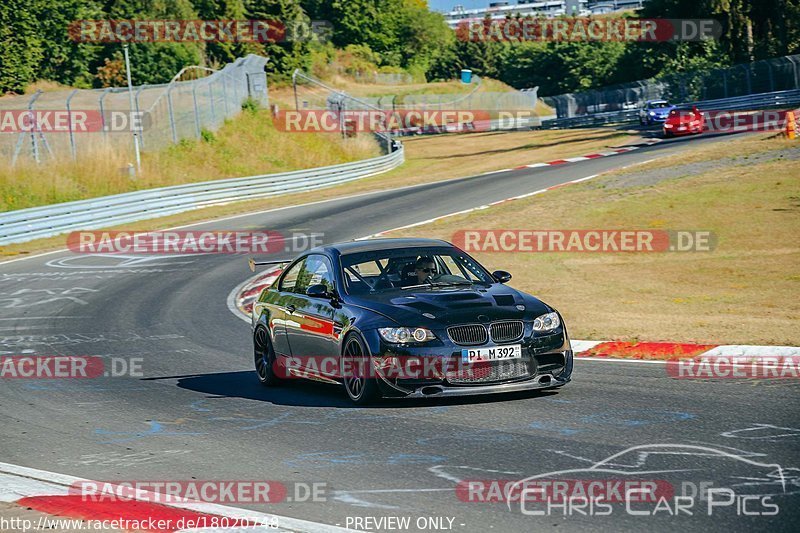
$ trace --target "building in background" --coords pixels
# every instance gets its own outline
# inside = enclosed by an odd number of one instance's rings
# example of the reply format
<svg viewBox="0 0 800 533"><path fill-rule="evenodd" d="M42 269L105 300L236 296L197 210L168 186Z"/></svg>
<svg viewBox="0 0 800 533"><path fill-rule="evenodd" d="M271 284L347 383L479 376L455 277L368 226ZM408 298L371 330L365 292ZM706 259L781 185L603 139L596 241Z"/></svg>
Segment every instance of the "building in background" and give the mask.
<svg viewBox="0 0 800 533"><path fill-rule="evenodd" d="M484 19L487 15L496 20L503 19L509 16L555 17L564 15L585 16L592 14L601 14L615 11L641 8L646 0L517 0L516 2L510 1L497 1L489 3L485 8L466 9L460 5L455 5L451 11L444 13L445 19L450 27L455 28L461 21L473 19Z"/></svg>

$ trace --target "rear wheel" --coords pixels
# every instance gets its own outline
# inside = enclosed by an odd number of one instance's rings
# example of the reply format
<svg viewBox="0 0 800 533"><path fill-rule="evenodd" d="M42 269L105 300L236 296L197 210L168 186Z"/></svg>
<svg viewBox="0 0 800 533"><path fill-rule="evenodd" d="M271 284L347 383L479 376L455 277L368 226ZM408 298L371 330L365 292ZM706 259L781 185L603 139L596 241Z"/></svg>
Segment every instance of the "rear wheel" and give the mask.
<svg viewBox="0 0 800 533"><path fill-rule="evenodd" d="M343 383L350 399L357 405L366 405L375 401L379 396L378 386L375 379L369 378L372 374L371 359L365 344L358 334L350 334L345 341L342 359Z"/></svg>
<svg viewBox="0 0 800 533"><path fill-rule="evenodd" d="M276 376L275 372L276 360L275 352L272 345L270 337L265 327L260 326L255 329L253 340L254 344L254 361L255 367L259 381L262 385L272 387L282 384L283 380Z"/></svg>

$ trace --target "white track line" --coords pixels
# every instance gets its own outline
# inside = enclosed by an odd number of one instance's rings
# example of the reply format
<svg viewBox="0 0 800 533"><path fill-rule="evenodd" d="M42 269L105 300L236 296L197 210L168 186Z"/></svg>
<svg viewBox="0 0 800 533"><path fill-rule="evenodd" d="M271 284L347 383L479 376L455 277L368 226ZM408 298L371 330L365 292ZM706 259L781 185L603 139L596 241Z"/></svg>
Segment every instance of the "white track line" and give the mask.
<svg viewBox="0 0 800 533"><path fill-rule="evenodd" d="M573 358L577 361L606 362L609 363L629 363L652 364L665 364L668 362L664 360L654 360L632 359L605 358L591 357L586 357L576 356Z"/></svg>
<svg viewBox="0 0 800 533"><path fill-rule="evenodd" d="M0 463L0 495L5 494L4 498L19 496L15 499L34 496L63 495L69 492L69 487L90 480L62 474L5 463ZM161 505L215 515L233 518L264 520L267 524L271 520L276 520L280 529L309 533L345 533L353 530L310 521L211 503L191 501L169 502L167 496L159 497L152 493L139 493L135 492L130 495L133 499L144 501L157 501ZM226 528L220 531L232 531Z"/></svg>
<svg viewBox="0 0 800 533"><path fill-rule="evenodd" d="M699 357L800 357L800 347L784 346L735 345L720 345L700 355Z"/></svg>

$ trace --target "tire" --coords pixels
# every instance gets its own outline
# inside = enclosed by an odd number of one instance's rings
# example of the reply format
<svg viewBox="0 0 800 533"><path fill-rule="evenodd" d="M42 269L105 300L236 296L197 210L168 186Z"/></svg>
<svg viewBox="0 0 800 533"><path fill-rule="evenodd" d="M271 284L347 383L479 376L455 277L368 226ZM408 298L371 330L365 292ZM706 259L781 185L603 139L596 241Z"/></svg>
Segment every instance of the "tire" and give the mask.
<svg viewBox="0 0 800 533"><path fill-rule="evenodd" d="M256 373L260 383L264 386L269 387L280 386L286 382L275 375L275 368L276 356L267 329L263 326L258 326L255 331L253 336L254 352L254 362Z"/></svg>
<svg viewBox="0 0 800 533"><path fill-rule="evenodd" d="M355 405L361 406L368 405L376 401L380 397L378 386L375 379L363 376L354 375L349 369L364 368L368 368L371 363L369 353L364 342L358 334L349 334L345 340L342 356L342 363L341 367L344 372L343 383L348 396ZM345 359L361 360L366 359L363 364L346 364Z"/></svg>

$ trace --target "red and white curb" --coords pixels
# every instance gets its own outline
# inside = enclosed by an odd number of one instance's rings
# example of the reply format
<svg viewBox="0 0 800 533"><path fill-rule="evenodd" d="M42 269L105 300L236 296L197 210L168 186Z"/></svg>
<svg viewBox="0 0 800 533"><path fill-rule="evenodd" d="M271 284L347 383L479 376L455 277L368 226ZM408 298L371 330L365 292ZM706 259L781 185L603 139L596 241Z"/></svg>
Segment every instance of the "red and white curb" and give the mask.
<svg viewBox="0 0 800 533"><path fill-rule="evenodd" d="M639 144L585 155L576 157L553 160L552 161L518 166L494 171L488 171L479 175L497 174L496 173L533 168L538 168L550 166L555 166L584 161L605 157L609 157L632 151L644 147L659 143L662 139L646 139Z"/></svg>
<svg viewBox="0 0 800 533"><path fill-rule="evenodd" d="M570 185L590 180L601 174L594 174L531 192L507 198L479 206L443 215L429 219L398 227L393 228L359 238L355 240L364 240L382 237L392 232L430 224L443 219L486 209L509 202L527 198ZM480 175L495 174L499 172L504 172L523 169L553 166L611 156L632 151L640 148L661 142L660 139L651 139L640 145L621 148L606 152L596 153L578 157L556 160L545 163L538 163L484 173Z"/></svg>
<svg viewBox="0 0 800 533"><path fill-rule="evenodd" d="M673 359L728 357L800 357L800 347L788 346L704 344L695 343L571 340L574 353L577 358L604 361L655 363L663 363L668 360ZM278 268L274 268L250 278L230 292L228 306L236 316L249 323L253 303L264 289L272 284L282 271Z"/></svg>
<svg viewBox="0 0 800 533"><path fill-rule="evenodd" d="M703 344L688 343L601 341L572 340L572 346L576 357L585 359L652 363L663 363L671 359L683 359L696 358L701 359L719 358L800 357L800 347L788 346Z"/></svg>
<svg viewBox="0 0 800 533"><path fill-rule="evenodd" d="M49 515L71 519L102 521L124 521L142 524L162 522L173 526L150 528L148 530L169 531L191 531L204 533L250 531L291 531L313 533L341 533L353 530L299 519L210 503L187 500L172 503L167 496L144 491L130 491L125 498L88 498L69 488L91 480L0 462L0 502L16 504ZM179 524L211 523L239 523L239 527L212 527L181 529L175 526ZM152 503L167 500L171 503Z"/></svg>
<svg viewBox="0 0 800 533"><path fill-rule="evenodd" d="M283 270L279 267L273 267L257 274L249 278L233 289L229 294L227 301L227 305L230 311L236 316L250 323L250 314L252 310L253 303L256 301L263 290L271 285Z"/></svg>

